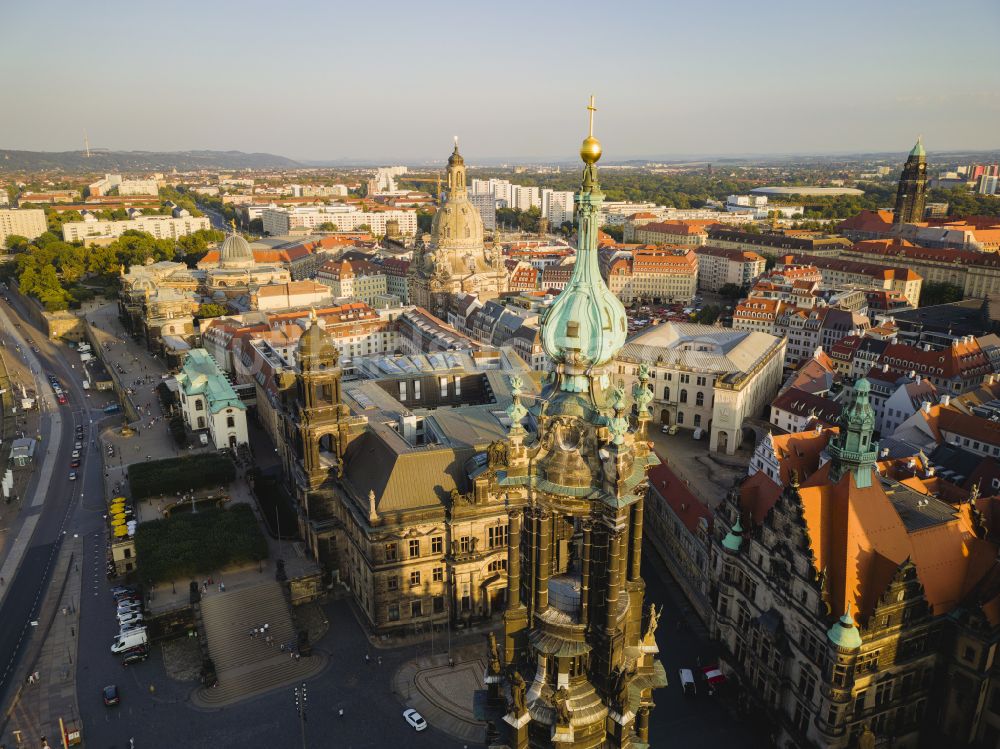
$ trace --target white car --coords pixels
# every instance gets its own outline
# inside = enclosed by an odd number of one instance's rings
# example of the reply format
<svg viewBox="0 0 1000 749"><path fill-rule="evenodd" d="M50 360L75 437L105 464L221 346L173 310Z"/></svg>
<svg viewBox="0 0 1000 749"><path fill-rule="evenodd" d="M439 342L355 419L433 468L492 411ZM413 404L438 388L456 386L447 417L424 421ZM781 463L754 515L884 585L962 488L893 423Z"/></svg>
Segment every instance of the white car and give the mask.
<svg viewBox="0 0 1000 749"><path fill-rule="evenodd" d="M426 729L428 724L420 714L414 709L410 708L403 711L403 716L407 723L417 731L422 731Z"/></svg>
<svg viewBox="0 0 1000 749"><path fill-rule="evenodd" d="M143 617L141 613L137 612L129 612L127 613L119 613L117 617L120 625L124 625L143 621Z"/></svg>

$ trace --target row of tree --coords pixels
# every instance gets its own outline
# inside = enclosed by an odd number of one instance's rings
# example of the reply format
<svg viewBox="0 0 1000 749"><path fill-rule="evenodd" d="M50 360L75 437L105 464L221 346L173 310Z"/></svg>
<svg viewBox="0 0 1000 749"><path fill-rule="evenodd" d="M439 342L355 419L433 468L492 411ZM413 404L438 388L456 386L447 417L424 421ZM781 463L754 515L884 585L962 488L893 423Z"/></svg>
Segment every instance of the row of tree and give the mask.
<svg viewBox="0 0 1000 749"><path fill-rule="evenodd" d="M183 259L192 265L205 254L209 244L223 239L222 231L201 230L178 240L156 239L146 232L128 231L109 245L94 245L86 247L79 243L67 243L49 230L34 240L15 235L8 237L6 244L16 255L13 271L21 292L35 297L50 311L65 310L92 294L85 291L84 283L96 287L107 288L115 285L120 267L153 261Z"/></svg>

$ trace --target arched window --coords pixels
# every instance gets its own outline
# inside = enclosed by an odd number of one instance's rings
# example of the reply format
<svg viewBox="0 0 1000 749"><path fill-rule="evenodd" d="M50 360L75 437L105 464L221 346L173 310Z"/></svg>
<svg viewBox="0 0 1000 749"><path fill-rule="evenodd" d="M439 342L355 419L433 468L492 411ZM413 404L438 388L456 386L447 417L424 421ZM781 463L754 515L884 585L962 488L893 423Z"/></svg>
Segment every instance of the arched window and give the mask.
<svg viewBox="0 0 1000 749"><path fill-rule="evenodd" d="M681 389L680 393L679 402L682 403L686 403L688 402L686 389Z"/></svg>
<svg viewBox="0 0 1000 749"><path fill-rule="evenodd" d="M670 398L670 390L669 386L665 386L664 388L663 399L665 400L669 400Z"/></svg>
<svg viewBox="0 0 1000 749"><path fill-rule="evenodd" d="M701 391L696 394L696 406L703 406L704 404L704 395Z"/></svg>

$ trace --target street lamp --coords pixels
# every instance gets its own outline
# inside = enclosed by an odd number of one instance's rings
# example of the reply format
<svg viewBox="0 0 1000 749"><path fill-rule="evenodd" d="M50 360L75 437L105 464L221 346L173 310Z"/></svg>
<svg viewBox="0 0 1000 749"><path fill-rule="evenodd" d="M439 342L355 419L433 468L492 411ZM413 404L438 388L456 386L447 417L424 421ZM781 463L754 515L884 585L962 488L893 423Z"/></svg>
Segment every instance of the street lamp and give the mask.
<svg viewBox="0 0 1000 749"><path fill-rule="evenodd" d="M306 749L306 740L305 725L307 718L307 693L306 684L302 683L301 687L295 687L293 690L295 701L296 710L299 717L302 743L303 749Z"/></svg>

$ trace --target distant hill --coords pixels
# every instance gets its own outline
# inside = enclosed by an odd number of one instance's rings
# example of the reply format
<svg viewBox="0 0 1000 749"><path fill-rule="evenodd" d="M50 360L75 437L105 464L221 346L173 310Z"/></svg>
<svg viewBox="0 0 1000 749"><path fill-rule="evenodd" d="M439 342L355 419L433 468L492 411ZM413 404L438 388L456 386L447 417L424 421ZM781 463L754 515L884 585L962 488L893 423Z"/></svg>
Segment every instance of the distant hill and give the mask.
<svg viewBox="0 0 1000 749"><path fill-rule="evenodd" d="M281 156L264 153L245 153L238 151L190 151L168 152L126 151L92 151L89 159L83 151L57 152L38 152L0 149L0 172L22 171L101 172L167 171L175 169L182 171L205 169L265 169L302 167L300 163Z"/></svg>

